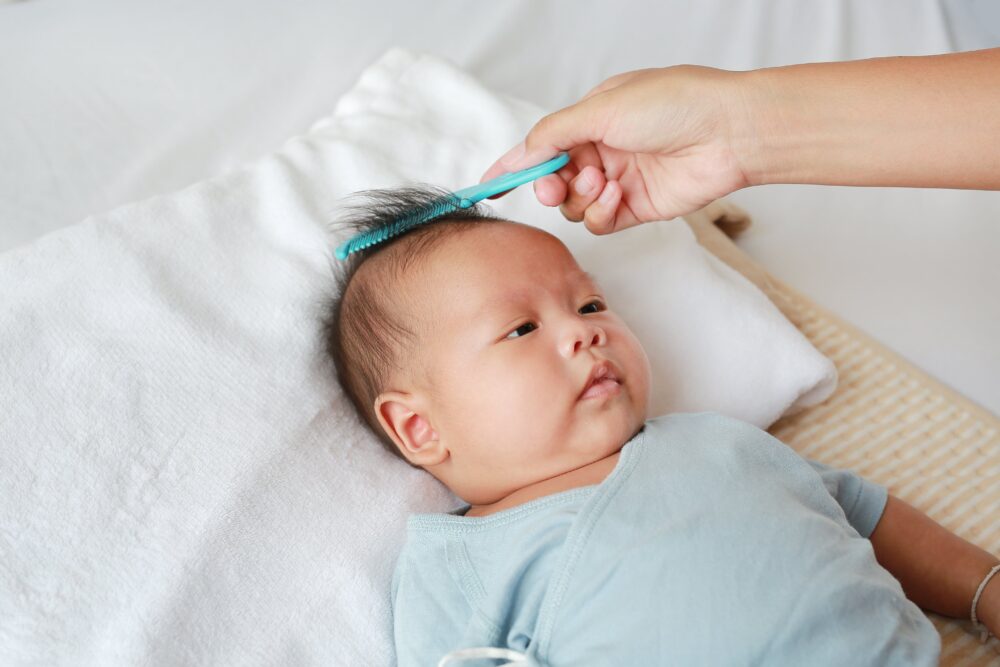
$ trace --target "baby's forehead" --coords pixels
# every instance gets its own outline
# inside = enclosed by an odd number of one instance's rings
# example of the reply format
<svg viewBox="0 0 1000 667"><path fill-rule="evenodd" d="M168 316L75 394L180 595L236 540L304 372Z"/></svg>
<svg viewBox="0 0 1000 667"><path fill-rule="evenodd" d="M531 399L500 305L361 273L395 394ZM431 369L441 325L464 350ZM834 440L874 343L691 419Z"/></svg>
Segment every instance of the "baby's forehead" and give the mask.
<svg viewBox="0 0 1000 667"><path fill-rule="evenodd" d="M484 307L507 301L530 301L533 297L576 289L582 284L596 286L596 281L579 266L571 253L559 239L541 230L523 225L518 229L510 225L489 225L471 234L461 234L441 245L423 267L421 278L413 282L410 292L414 299L429 304L433 303L447 315L472 317Z"/></svg>
<svg viewBox="0 0 1000 667"><path fill-rule="evenodd" d="M531 268L539 273L549 268L557 269L575 267L576 261L572 254L559 238L543 230L523 223L502 221L489 224L478 225L446 239L434 265L442 269L468 270L470 265L484 268L509 267Z"/></svg>
<svg viewBox="0 0 1000 667"><path fill-rule="evenodd" d="M513 285L524 279L543 280L561 277L568 272L579 270L576 260L561 240L546 231L520 223L502 223L484 225L448 239L428 265L433 270L446 279L460 279L466 277L487 277L489 284L494 286Z"/></svg>

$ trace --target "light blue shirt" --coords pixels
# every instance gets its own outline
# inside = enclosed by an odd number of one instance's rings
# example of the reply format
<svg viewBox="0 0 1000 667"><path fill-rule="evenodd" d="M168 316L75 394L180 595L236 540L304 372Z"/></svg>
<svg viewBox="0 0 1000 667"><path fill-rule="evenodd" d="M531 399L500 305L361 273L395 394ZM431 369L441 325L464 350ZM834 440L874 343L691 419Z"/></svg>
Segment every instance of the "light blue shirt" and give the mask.
<svg viewBox="0 0 1000 667"><path fill-rule="evenodd" d="M565 665L938 665L940 636L921 610L906 598L898 581L877 563L868 537L880 519L887 499L887 490L853 473L806 460L766 432L743 422L711 413L669 415L647 421L640 433L624 445L615 468L601 483L549 495L485 517L464 517L467 506L447 514L417 514L408 518L407 540L396 565L392 587L394 634L399 667L434 666L447 652L466 647L505 647L525 653L533 664L555 667Z"/></svg>

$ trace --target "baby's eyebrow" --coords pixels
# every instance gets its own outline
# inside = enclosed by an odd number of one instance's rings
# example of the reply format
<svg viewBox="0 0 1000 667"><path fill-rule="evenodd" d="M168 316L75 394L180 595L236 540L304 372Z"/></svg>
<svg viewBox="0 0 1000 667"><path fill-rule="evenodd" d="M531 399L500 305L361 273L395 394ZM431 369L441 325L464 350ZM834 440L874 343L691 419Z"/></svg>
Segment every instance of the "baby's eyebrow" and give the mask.
<svg viewBox="0 0 1000 667"><path fill-rule="evenodd" d="M591 273L581 270L575 273L585 278L586 282L590 283L590 285L596 288L600 288L598 281Z"/></svg>
<svg viewBox="0 0 1000 667"><path fill-rule="evenodd" d="M489 299L480 306L473 317L477 319L488 314L494 310L500 308L523 301L528 300L528 292L519 290L513 292L497 298ZM579 270L571 273L584 277L593 287L598 288L598 284L593 275L585 271Z"/></svg>
<svg viewBox="0 0 1000 667"><path fill-rule="evenodd" d="M513 293L509 293L497 298L489 299L484 302L476 312L474 317L477 319L490 313L495 310L518 302L526 300L527 293L520 290Z"/></svg>

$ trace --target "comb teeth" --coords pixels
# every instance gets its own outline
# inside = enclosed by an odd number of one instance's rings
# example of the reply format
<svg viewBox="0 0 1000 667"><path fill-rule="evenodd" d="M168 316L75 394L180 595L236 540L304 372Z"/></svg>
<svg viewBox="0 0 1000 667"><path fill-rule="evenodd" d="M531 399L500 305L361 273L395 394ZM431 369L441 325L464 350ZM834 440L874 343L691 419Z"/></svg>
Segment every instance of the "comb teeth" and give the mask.
<svg viewBox="0 0 1000 667"><path fill-rule="evenodd" d="M454 196L444 198L433 204L408 214L392 222L375 229L359 234L337 248L335 253L338 260L344 260L351 254L378 244L403 233L418 225L432 220L458 209L470 207L474 202L468 199L460 199Z"/></svg>

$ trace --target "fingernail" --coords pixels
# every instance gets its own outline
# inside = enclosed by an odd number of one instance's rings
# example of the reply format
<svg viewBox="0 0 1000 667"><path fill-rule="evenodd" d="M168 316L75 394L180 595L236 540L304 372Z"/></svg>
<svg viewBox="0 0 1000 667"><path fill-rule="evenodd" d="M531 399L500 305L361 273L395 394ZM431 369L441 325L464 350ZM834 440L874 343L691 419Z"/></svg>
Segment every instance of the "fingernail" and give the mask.
<svg viewBox="0 0 1000 667"><path fill-rule="evenodd" d="M602 205L606 205L610 204L614 197L614 193L610 183L608 183L600 196L598 200Z"/></svg>
<svg viewBox="0 0 1000 667"><path fill-rule="evenodd" d="M525 142L523 141L508 151L505 155L500 158L500 162L505 165L510 165L514 164L524 155L525 149Z"/></svg>
<svg viewBox="0 0 1000 667"><path fill-rule="evenodd" d="M574 188L577 193L582 195L590 192L593 190L594 184L589 178L581 174L574 182Z"/></svg>

